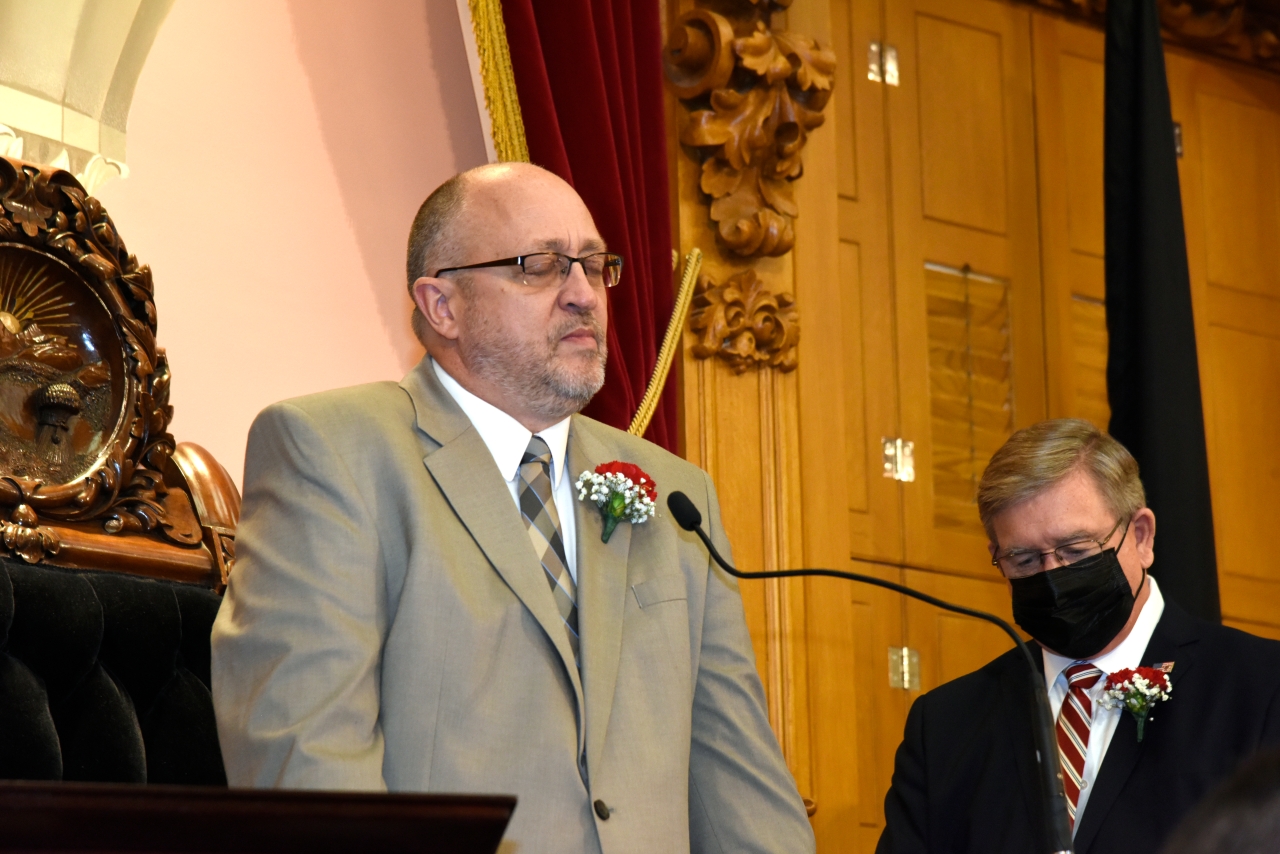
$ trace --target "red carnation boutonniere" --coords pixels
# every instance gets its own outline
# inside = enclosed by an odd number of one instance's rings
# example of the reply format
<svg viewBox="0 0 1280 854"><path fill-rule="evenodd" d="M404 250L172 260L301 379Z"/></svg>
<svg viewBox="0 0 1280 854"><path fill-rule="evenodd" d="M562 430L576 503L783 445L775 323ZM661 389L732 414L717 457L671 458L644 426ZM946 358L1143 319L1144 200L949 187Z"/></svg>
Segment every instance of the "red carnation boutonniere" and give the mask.
<svg viewBox="0 0 1280 854"><path fill-rule="evenodd" d="M1150 667L1140 667L1136 669L1124 669L1109 675L1100 702L1107 709L1124 708L1132 714L1137 724L1137 741L1142 742L1145 727L1155 703L1169 700L1172 687L1168 675L1164 670Z"/></svg>
<svg viewBox="0 0 1280 854"><path fill-rule="evenodd" d="M597 505L603 516L602 542L607 543L619 522L624 519L634 524L641 524L655 515L657 494L656 484L651 477L636 465L619 461L614 461L598 466L594 472L583 471L576 482L579 500L589 500Z"/></svg>

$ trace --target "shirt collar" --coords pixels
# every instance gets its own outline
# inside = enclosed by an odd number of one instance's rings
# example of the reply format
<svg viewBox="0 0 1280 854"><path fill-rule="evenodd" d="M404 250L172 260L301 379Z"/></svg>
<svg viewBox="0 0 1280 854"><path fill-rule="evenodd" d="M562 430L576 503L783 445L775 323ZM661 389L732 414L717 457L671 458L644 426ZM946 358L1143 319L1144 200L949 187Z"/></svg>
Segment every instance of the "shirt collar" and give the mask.
<svg viewBox="0 0 1280 854"><path fill-rule="evenodd" d="M1164 611L1164 600L1156 580L1148 572L1146 582L1150 587L1150 593L1129 635L1114 649L1104 655L1089 660L1107 675L1125 669L1137 668ZM1052 686L1061 672L1076 661L1042 648L1046 680L1046 684Z"/></svg>
<svg viewBox="0 0 1280 854"><path fill-rule="evenodd" d="M534 434L507 413L468 391L432 358L431 365L438 379L463 411L483 440L504 479L510 482L518 476L520 463L531 439ZM564 473L570 418L566 418L538 433L548 445L552 455L552 486L558 486Z"/></svg>

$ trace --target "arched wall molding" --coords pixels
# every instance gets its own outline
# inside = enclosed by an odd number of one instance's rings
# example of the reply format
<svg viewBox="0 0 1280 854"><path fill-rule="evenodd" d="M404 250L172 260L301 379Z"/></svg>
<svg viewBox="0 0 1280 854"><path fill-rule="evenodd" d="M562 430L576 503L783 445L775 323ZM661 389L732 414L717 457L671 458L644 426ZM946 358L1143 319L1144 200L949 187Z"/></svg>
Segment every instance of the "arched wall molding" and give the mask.
<svg viewBox="0 0 1280 854"><path fill-rule="evenodd" d="M138 0L132 3L104 3L93 0L70 0L53 4L0 0L0 82L0 154L63 169L74 174L90 193L113 177L126 176L126 129L135 86L155 38L174 0Z"/></svg>

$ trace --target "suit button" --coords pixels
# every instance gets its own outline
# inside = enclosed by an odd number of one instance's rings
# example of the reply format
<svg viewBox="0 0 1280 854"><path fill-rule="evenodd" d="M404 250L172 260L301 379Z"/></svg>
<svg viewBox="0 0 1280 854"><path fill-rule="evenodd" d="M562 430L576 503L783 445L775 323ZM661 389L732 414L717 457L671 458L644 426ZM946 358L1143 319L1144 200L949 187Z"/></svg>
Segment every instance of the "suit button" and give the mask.
<svg viewBox="0 0 1280 854"><path fill-rule="evenodd" d="M598 817L602 820L607 820L610 816L610 809L603 800L598 799L594 801L593 807Z"/></svg>

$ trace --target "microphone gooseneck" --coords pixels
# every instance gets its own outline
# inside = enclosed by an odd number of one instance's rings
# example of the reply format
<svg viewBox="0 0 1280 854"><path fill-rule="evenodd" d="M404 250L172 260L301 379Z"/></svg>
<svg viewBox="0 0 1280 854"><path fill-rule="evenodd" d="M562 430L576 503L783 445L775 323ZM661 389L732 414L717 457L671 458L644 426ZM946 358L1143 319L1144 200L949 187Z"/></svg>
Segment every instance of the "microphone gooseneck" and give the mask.
<svg viewBox="0 0 1280 854"><path fill-rule="evenodd" d="M905 586L866 575L829 569L809 569L744 572L737 570L724 559L701 526L702 514L684 493L676 491L669 494L667 504L673 518L682 529L697 534L713 559L727 573L741 579L761 579L816 576L838 578L885 588L949 611L980 619L1000 627L1015 643L1029 667L1033 687L1036 742L1036 757L1046 802L1046 828L1051 854L1072 854L1071 829L1058 759L1058 751L1050 703L1042 675L1028 646L1007 622L993 614L953 604Z"/></svg>

